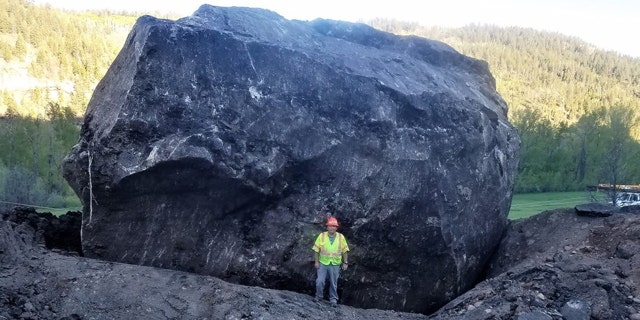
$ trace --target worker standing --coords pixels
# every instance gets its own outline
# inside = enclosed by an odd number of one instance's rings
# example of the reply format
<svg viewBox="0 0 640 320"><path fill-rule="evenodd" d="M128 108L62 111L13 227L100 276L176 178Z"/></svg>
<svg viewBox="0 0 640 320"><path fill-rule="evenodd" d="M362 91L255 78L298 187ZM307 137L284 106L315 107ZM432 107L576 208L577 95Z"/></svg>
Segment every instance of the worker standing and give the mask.
<svg viewBox="0 0 640 320"><path fill-rule="evenodd" d="M318 236L312 249L315 253L314 255L315 261L315 268L317 269L316 290L315 299L319 300L323 299L324 293L324 288L327 274L329 275L330 285L329 298L332 305L336 306L338 301L337 286L340 270L347 270L348 266L348 254L349 248L345 237L340 233L336 232L339 225L336 217L330 217L326 223L327 231L322 233Z"/></svg>

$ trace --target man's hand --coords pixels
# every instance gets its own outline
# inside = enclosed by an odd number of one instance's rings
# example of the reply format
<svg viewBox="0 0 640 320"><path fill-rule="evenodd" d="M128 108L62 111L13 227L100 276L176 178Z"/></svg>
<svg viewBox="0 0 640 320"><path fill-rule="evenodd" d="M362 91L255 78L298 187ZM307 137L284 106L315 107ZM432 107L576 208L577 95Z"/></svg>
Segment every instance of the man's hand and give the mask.
<svg viewBox="0 0 640 320"><path fill-rule="evenodd" d="M344 263L342 265L342 270L345 271L347 270L348 266L348 264Z"/></svg>
<svg viewBox="0 0 640 320"><path fill-rule="evenodd" d="M316 269L319 269L320 266L319 261L315 261L314 266Z"/></svg>

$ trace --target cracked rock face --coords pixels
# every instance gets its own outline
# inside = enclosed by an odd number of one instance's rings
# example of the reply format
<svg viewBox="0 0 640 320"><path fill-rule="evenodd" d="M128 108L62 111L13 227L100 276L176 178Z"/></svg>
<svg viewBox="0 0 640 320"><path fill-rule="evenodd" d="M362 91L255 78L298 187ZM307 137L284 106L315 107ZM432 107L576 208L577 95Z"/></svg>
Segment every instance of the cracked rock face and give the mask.
<svg viewBox="0 0 640 320"><path fill-rule="evenodd" d="M315 274L310 247L329 213L337 217L352 249L349 269L341 275L341 303L362 307L429 313L472 286L506 226L520 140L506 117L507 106L495 90L495 83L485 63L459 54L445 44L416 37L399 37L359 24L322 20L309 22L289 21L270 11L244 8L221 8L204 5L191 16L173 22L145 16L138 20L118 57L96 89L88 107L80 140L65 160L64 175L83 201L82 249L85 256L130 263L182 270L219 277L232 282L311 293Z"/></svg>

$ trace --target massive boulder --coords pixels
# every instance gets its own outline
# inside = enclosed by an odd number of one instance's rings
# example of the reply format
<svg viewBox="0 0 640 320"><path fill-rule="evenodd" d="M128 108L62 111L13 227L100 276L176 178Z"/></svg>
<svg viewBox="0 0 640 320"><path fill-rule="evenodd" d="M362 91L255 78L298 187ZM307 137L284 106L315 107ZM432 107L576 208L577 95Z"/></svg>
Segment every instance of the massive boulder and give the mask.
<svg viewBox="0 0 640 320"><path fill-rule="evenodd" d="M87 110L80 140L65 160L64 174L83 202L82 249L85 256L130 263L176 269L216 276L237 283L311 293L314 276L311 247L328 214L336 215L351 246L350 268L340 276L341 302L355 306L423 312L434 310L473 285L505 229L516 168L519 139L506 117L507 107L497 92L486 63L462 55L443 43L416 37L399 37L359 24L324 20L290 21L270 11L245 8L221 8L204 5L191 16L173 22L146 16L139 18L115 61L96 89Z"/></svg>

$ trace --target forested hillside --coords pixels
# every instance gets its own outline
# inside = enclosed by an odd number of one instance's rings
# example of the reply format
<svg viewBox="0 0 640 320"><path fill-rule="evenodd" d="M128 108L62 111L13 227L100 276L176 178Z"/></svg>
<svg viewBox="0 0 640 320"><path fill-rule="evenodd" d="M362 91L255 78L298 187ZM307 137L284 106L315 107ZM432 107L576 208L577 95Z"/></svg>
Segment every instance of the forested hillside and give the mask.
<svg viewBox="0 0 640 320"><path fill-rule="evenodd" d="M136 17L105 12L81 13L66 12L46 7L35 6L24 0L0 0L0 91L0 174L0 208L16 203L58 207L76 206L80 203L62 177L60 168L63 158L77 140L79 132L78 120L83 114L94 87L104 74L118 52Z"/></svg>
<svg viewBox="0 0 640 320"><path fill-rule="evenodd" d="M50 101L69 108L77 115L82 115L94 87L104 74L120 48L136 17L120 15L106 12L80 14L52 9L48 7L34 6L23 0L0 0L0 66L2 73L0 80L3 89L0 114L14 114L24 116L45 117L45 107Z"/></svg>
<svg viewBox="0 0 640 320"><path fill-rule="evenodd" d="M516 192L582 190L586 185L601 182L640 183L640 165L632 161L640 155L640 60L597 49L576 38L528 29L485 26L471 26L453 29L421 26L413 23L377 19L368 23L379 29L403 35L417 35L445 42L464 54L487 61L496 80L498 91L510 106L509 117L521 134L523 142L521 165L516 188ZM48 7L35 6L24 0L0 0L0 136L0 201L53 206L77 206L78 200L60 176L60 163L78 137L78 126L94 87L104 74L122 45L137 16L104 12L68 12Z"/></svg>

